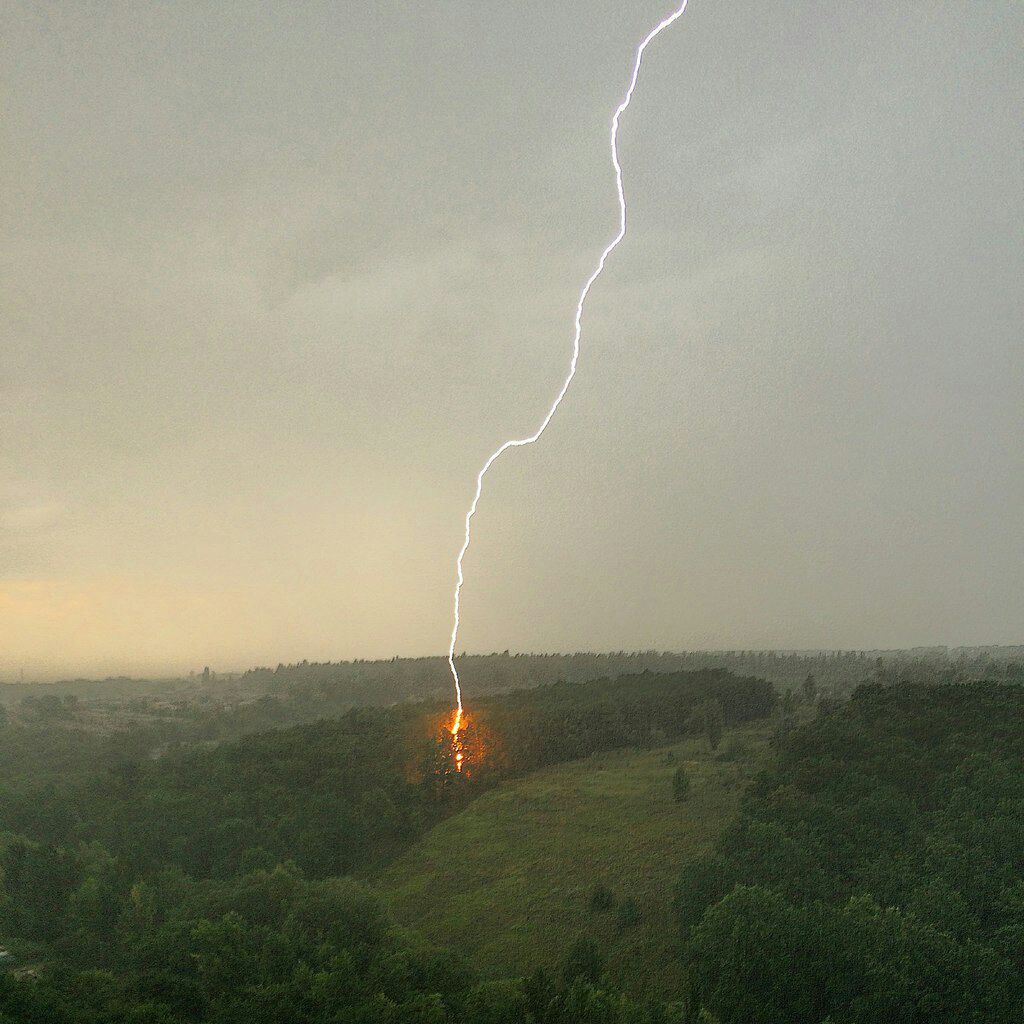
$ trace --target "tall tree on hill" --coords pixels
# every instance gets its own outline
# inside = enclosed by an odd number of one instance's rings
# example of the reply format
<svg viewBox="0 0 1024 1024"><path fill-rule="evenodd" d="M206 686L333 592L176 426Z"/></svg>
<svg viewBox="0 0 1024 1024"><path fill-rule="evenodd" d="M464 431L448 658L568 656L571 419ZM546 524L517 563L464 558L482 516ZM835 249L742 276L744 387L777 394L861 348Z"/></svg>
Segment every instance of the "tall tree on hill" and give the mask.
<svg viewBox="0 0 1024 1024"><path fill-rule="evenodd" d="M802 685L802 692L805 702L809 704L814 704L817 694L817 683L814 674L808 674L805 679Z"/></svg>
<svg viewBox="0 0 1024 1024"><path fill-rule="evenodd" d="M721 705L717 700L709 700L699 705L695 710L693 716L694 722L698 730L704 735L707 740L711 751L717 750L722 738L724 726L724 717Z"/></svg>
<svg viewBox="0 0 1024 1024"><path fill-rule="evenodd" d="M691 786L691 781L689 776L683 767L678 767L673 775L672 784L673 797L676 802L682 802L686 800L689 794Z"/></svg>

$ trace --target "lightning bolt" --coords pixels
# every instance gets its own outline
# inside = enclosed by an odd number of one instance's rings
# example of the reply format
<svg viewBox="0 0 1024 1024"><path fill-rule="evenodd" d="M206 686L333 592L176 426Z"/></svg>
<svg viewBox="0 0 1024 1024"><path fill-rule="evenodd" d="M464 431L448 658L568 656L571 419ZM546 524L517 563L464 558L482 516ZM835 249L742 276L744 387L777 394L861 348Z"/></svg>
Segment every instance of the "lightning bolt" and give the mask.
<svg viewBox="0 0 1024 1024"><path fill-rule="evenodd" d="M456 561L457 580L453 600L453 622L448 655L448 661L455 688L457 705L450 731L457 738L463 717L463 704L461 683L455 663L455 651L460 625L461 593L464 582L463 561L470 545L472 520L477 511L482 492L484 478L491 467L506 451L535 443L545 431L565 396L576 373L579 358L583 311L590 290L603 271L608 258L626 234L626 204L617 146L620 118L630 104L637 82L644 54L649 44L663 31L681 17L687 7L687 0L683 0L679 7L651 30L638 46L628 90L612 116L610 136L612 162L614 167L619 209L619 231L602 252L594 270L583 286L576 306L572 355L568 372L557 395L536 431L527 437L507 440L489 456L477 475L475 493L466 515L464 539Z"/></svg>

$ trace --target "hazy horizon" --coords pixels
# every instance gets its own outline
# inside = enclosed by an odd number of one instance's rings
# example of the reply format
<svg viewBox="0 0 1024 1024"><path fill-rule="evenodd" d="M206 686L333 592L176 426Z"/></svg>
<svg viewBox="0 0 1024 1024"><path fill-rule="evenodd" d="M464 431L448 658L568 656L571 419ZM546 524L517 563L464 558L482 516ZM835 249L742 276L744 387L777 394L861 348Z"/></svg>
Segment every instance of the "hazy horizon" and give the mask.
<svg viewBox="0 0 1024 1024"><path fill-rule="evenodd" d="M1024 655L1024 642L962 645L931 644L900 648L723 648L619 650L533 651L459 651L456 657L457 662L467 657L485 659L504 656L531 658L613 657L617 655L641 655L714 657L744 654L754 657L769 654L784 657L811 658L836 654L856 654L871 657L887 655L922 657L942 651L947 656L987 655L996 659L1012 659ZM179 681L202 676L207 669L214 677L237 678L247 673L306 664L317 664L313 659L303 659L293 662L279 662L272 659L264 663L228 666L209 665L193 666L174 672L142 674L122 672L68 675L57 673L46 673L34 676L19 674L13 677L0 677L0 685L39 683L100 682L106 680L125 679L154 682L164 681ZM395 661L438 661L443 667L443 679L446 684L450 679L447 663L447 653L415 654L376 658L326 658L318 664L349 665L360 663L381 665Z"/></svg>
<svg viewBox="0 0 1024 1024"><path fill-rule="evenodd" d="M535 427L565 374L577 291L617 225L607 127L639 39L668 10L661 2L485 5L453 1L425 7L310 4L299 9L12 3L1 13L5 123L0 169L6 246L0 318L0 679L235 671L266 663L442 654L450 627L454 562L476 471L498 442ZM490 475L467 560L460 650L883 649L1020 643L1024 519L1020 83L1021 5L714 5L696 3L651 49L620 139L631 226L588 305L579 377L541 444L513 454Z"/></svg>

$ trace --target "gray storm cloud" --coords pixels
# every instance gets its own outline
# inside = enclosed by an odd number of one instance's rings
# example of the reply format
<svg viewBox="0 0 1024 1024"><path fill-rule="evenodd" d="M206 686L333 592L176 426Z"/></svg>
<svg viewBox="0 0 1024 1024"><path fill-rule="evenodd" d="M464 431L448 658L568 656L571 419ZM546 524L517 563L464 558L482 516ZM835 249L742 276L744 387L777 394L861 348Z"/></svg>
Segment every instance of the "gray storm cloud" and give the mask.
<svg viewBox="0 0 1024 1024"><path fill-rule="evenodd" d="M655 4L318 4L258 10L242 5L7 4L2 17L4 135L0 167L5 245L0 333L0 675L243 667L260 662L443 652L448 632L452 566L476 469L498 442L535 426L565 370L577 291L616 226L606 131L637 41L667 11ZM865 646L1020 641L1024 505L1020 110L1024 11L1019 4L696 4L651 53L620 141L631 230L588 302L579 377L542 443L495 468L474 526L459 641L471 650L664 647Z"/></svg>

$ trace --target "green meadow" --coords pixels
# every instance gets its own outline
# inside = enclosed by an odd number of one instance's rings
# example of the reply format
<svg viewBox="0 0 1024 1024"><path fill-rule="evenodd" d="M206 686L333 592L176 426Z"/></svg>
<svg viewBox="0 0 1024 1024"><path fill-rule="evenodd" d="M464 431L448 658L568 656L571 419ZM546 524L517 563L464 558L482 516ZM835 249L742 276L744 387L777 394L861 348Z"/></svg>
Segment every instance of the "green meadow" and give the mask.
<svg viewBox="0 0 1024 1024"><path fill-rule="evenodd" d="M527 973L540 963L556 969L567 948L582 935L594 939L607 956L610 976L632 993L655 995L680 991L680 970L671 900L675 881L683 862L707 850L736 812L744 786L756 770L767 746L767 726L763 722L730 731L714 755L702 738L690 737L670 747L607 753L537 772L490 790L457 815L443 822L371 880L388 898L397 920L435 943L460 949L480 971L496 977ZM681 803L673 800L672 777L681 765L692 780L689 796ZM607 890L594 900L597 885Z"/></svg>

